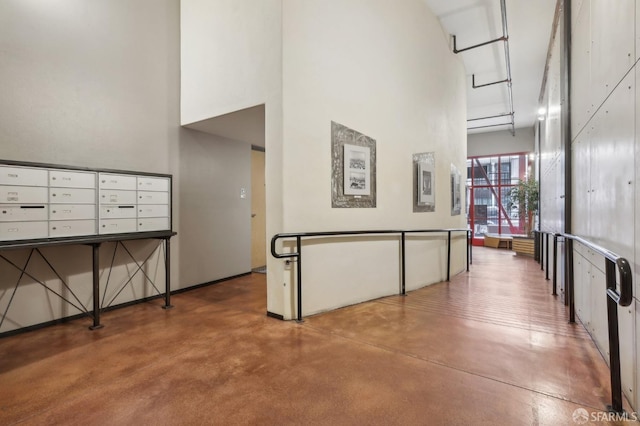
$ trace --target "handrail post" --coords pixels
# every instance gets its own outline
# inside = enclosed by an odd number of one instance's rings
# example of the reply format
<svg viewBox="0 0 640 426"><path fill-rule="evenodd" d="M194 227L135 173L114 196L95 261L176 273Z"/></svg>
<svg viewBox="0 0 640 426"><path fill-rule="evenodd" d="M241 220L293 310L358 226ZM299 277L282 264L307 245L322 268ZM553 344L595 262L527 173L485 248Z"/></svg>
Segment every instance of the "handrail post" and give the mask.
<svg viewBox="0 0 640 426"><path fill-rule="evenodd" d="M539 261L541 266L541 270L544 270L544 251L545 253L544 244L544 237L545 233L541 231L539 233Z"/></svg>
<svg viewBox="0 0 640 426"><path fill-rule="evenodd" d="M549 281L549 233L545 233L545 237L546 241L545 240L546 246L545 252L546 266L546 270L545 279Z"/></svg>
<svg viewBox="0 0 640 426"><path fill-rule="evenodd" d="M301 246L301 236L297 236L296 239L298 256L297 257L297 320L295 320L299 323L303 322L302 315L302 270L301 263L302 265Z"/></svg>
<svg viewBox="0 0 640 426"><path fill-rule="evenodd" d="M466 269L468 273L470 269L470 262L469 264L470 258L470 231L467 231L466 246Z"/></svg>
<svg viewBox="0 0 640 426"><path fill-rule="evenodd" d="M612 412L623 413L621 373L619 330L618 319L617 302L607 295L607 308L608 324L609 344L610 362L611 392L612 404L609 408ZM616 266L614 262L606 258L606 283L607 289L616 289Z"/></svg>
<svg viewBox="0 0 640 426"><path fill-rule="evenodd" d="M575 296L574 292L575 286L574 272L573 245L573 239L566 239L566 247L567 271L568 279L565 291L565 295L568 300L569 310L569 323L575 323Z"/></svg>
<svg viewBox="0 0 640 426"><path fill-rule="evenodd" d="M451 231L449 230L447 231L448 235L447 254L447 282L451 281L450 280L450 274L451 254Z"/></svg>
<svg viewBox="0 0 640 426"><path fill-rule="evenodd" d="M558 235L554 233L553 254L553 278L552 295L556 296L557 294L557 251L558 239Z"/></svg>
<svg viewBox="0 0 640 426"><path fill-rule="evenodd" d="M468 230L469 240L469 262L472 266L473 262L473 232L470 230Z"/></svg>
<svg viewBox="0 0 640 426"><path fill-rule="evenodd" d="M406 283L405 279L406 275L405 252L405 231L401 232L401 293L402 295L406 295Z"/></svg>

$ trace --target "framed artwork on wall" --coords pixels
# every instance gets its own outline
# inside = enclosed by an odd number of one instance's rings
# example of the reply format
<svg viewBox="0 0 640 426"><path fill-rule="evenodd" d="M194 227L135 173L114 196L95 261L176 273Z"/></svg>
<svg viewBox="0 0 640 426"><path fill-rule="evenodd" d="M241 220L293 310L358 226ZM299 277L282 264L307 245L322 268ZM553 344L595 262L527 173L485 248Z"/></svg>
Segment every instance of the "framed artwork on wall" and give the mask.
<svg viewBox="0 0 640 426"><path fill-rule="evenodd" d="M431 212L435 211L435 193L436 187L435 174L435 153L421 153L413 155L413 212Z"/></svg>
<svg viewBox="0 0 640 426"><path fill-rule="evenodd" d="M451 163L451 215L453 216L461 214L461 175L459 171L455 165Z"/></svg>
<svg viewBox="0 0 640 426"><path fill-rule="evenodd" d="M371 188L370 183L369 163L370 161L370 148L347 144L344 145L344 195L370 195Z"/></svg>
<svg viewBox="0 0 640 426"><path fill-rule="evenodd" d="M376 140L336 122L331 122L332 162L332 208L376 208Z"/></svg>

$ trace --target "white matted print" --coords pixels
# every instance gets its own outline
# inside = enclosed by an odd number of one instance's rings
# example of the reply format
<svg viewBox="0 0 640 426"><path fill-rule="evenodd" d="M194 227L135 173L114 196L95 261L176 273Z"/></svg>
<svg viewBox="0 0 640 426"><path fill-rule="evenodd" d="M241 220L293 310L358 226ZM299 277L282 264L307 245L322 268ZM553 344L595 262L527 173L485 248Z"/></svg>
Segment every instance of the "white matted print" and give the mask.
<svg viewBox="0 0 640 426"><path fill-rule="evenodd" d="M452 216L461 214L461 174L455 165L451 163L451 214Z"/></svg>
<svg viewBox="0 0 640 426"><path fill-rule="evenodd" d="M370 170L370 148L348 144L344 144L344 195L371 195Z"/></svg>
<svg viewBox="0 0 640 426"><path fill-rule="evenodd" d="M417 190L417 199L419 205L431 205L435 204L435 184L434 186L435 171L433 165L426 162L419 162L417 168L418 172L417 183L418 181Z"/></svg>

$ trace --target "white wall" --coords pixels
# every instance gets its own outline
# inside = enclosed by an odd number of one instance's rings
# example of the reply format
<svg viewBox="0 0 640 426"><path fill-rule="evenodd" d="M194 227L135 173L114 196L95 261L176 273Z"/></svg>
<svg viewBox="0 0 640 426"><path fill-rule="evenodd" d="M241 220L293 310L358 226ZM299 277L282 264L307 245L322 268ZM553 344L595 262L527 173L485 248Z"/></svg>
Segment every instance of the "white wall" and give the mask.
<svg viewBox="0 0 640 426"><path fill-rule="evenodd" d="M535 136L533 127L529 128L518 128L515 132L515 136L508 130L480 133L469 134L467 137L467 155L470 157L475 157L507 154L516 153L526 153L534 151Z"/></svg>
<svg viewBox="0 0 640 426"><path fill-rule="evenodd" d="M215 128L214 122L216 117L258 105L264 105L265 113L264 123L265 133L266 163L265 167L267 222L267 239L283 229L282 186L282 0L181 0L181 120L183 124L198 122L198 128ZM282 288L283 270L275 259L268 255L268 291L267 310L276 313L283 312Z"/></svg>
<svg viewBox="0 0 640 426"><path fill-rule="evenodd" d="M180 218L181 242L180 282L182 287L199 284L248 272L252 269L250 261L251 237L249 222L251 213L250 183L250 162L245 161L250 155L250 145L220 138L197 131L184 130L191 139L181 144L180 155L180 180L181 214ZM246 189L246 198L241 198L241 188Z"/></svg>
<svg viewBox="0 0 640 426"><path fill-rule="evenodd" d="M279 96L280 60L281 41L280 32L281 21L280 0L181 0L181 84L181 123L185 125L262 104L272 100L273 95Z"/></svg>
<svg viewBox="0 0 640 426"><path fill-rule="evenodd" d="M250 251L244 233L250 221L248 213L245 225L238 219L246 204L238 198L228 197L226 189L210 181L225 176L233 176L237 183L249 182L250 153L248 146L238 145L230 148L226 140L180 128L180 0L139 0L134 2L63 0L48 2L33 0L7 0L0 3L0 159L174 174L173 225L179 236L172 239L172 287L177 288L249 271ZM1 332L78 313L27 278L19 287ZM43 249L85 305L89 306L91 296L90 249L84 246L65 247ZM4 311L19 275L14 268L0 259L0 313ZM110 277L108 294L114 294L135 270L135 265L124 255L118 254L114 271ZM118 304L154 294L150 285L145 285L140 273L113 303ZM194 201L199 196L209 200L224 199L228 208L207 216ZM56 291L67 292L37 258L32 269ZM183 268L179 260L187 256L189 268L195 253L204 253L204 246L217 260L198 264L196 270ZM164 280L161 258L155 254L147 271L157 278L156 285L163 290ZM133 253L143 258L154 248L153 241L131 242ZM101 246L101 266L109 265L113 251L112 243ZM11 251L4 254L14 262L25 264L28 251ZM218 229L221 222L226 224L226 234L199 231ZM180 193L186 184L196 189L183 198ZM108 273L103 271L100 282L104 289ZM181 238L183 234L199 236L192 239ZM200 166L208 161L209 170Z"/></svg>
<svg viewBox="0 0 640 426"><path fill-rule="evenodd" d="M456 164L461 173L465 170L466 149L465 76L462 64L449 48L449 39L434 16L420 0L385 1L381 0L332 0L328 1L284 0L283 5L283 232L368 229L465 227L465 216L450 216L450 163ZM303 306L305 315L379 296L398 292L398 241L353 239L346 243L304 243ZM331 208L331 120L345 125L375 139L377 144L377 208ZM437 208L435 213L412 213L412 153L435 152ZM443 280L442 241L419 244L420 262L409 262L408 273L415 287ZM283 316L291 317L294 306L293 271L285 277ZM463 244L454 246L454 258L464 260ZM455 264L455 273L462 269L462 264Z"/></svg>
<svg viewBox="0 0 640 426"><path fill-rule="evenodd" d="M640 72L635 62L639 58L636 36L640 23L636 1L623 0L612 3L600 0L572 0L571 142L572 180L572 232L615 252L629 260L632 265L634 285L634 302L631 306L618 308L621 349L621 373L624 392L636 410L640 404L640 398L637 391L640 380L640 321L637 314L640 273L640 177L637 166L640 159L640 147L637 124L640 101L636 83ZM578 245L575 255L576 303L577 314L608 361L608 348L604 262L602 257ZM565 194L560 179L564 160L559 152L560 146L554 139L555 131L547 131L541 156L548 159L541 193L555 194L555 198L543 199L543 217L557 219L558 198ZM551 78L546 95L549 105L560 105L559 94L553 94L560 82L558 66ZM545 224L551 231L557 228L558 224L552 221Z"/></svg>

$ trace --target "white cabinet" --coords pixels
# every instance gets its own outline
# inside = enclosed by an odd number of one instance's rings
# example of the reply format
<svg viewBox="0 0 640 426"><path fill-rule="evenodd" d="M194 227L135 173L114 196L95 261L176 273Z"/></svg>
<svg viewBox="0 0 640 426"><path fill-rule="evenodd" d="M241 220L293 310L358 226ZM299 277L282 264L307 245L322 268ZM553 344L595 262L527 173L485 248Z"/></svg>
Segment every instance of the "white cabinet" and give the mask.
<svg viewBox="0 0 640 426"><path fill-rule="evenodd" d="M98 229L99 234L106 234L130 232L147 232L171 229L170 212L170 196L171 180L167 177L162 177L105 173L100 173L98 178L99 184L99 207L100 221Z"/></svg>
<svg viewBox="0 0 640 426"><path fill-rule="evenodd" d="M48 170L39 168L4 165L0 165L0 241L8 241L25 239L48 238L48 190L47 186L48 180Z"/></svg>
<svg viewBox="0 0 640 426"><path fill-rule="evenodd" d="M0 159L0 241L78 236L85 235L131 233L171 230L171 176L143 175L135 173L77 169L24 163L7 164Z"/></svg>
<svg viewBox="0 0 640 426"><path fill-rule="evenodd" d="M96 214L96 172L90 172L74 171L49 169L49 206L50 210L49 219L49 237L64 237L96 234L97 221Z"/></svg>

